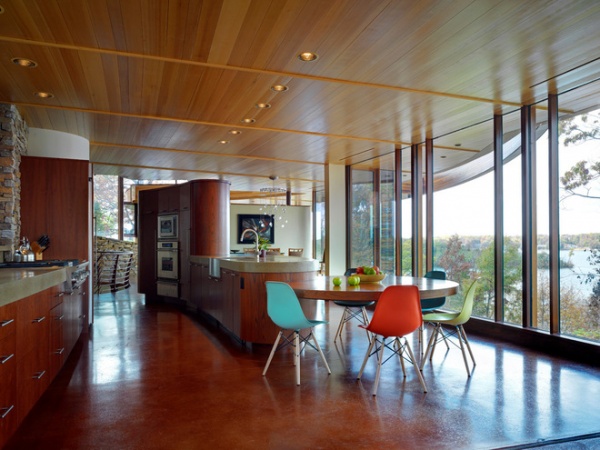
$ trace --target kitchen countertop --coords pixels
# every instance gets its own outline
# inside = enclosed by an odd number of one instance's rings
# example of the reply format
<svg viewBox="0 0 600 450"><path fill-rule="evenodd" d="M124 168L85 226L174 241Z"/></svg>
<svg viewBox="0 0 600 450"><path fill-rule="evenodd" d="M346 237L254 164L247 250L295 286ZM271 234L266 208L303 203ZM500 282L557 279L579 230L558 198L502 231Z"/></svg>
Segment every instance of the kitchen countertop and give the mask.
<svg viewBox="0 0 600 450"><path fill-rule="evenodd" d="M64 267L55 267L35 268L4 268L0 270L0 290L2 294L0 297L0 307L38 293L44 290L60 284L67 280L67 273Z"/></svg>
<svg viewBox="0 0 600 450"><path fill-rule="evenodd" d="M221 269L229 269L237 272L258 273L278 273L301 272L315 272L319 270L319 261L312 259L293 256L279 255L269 255L263 258L257 259L255 255L240 254L223 257L218 257L191 255L189 262L199 264L208 264L210 260L218 259Z"/></svg>

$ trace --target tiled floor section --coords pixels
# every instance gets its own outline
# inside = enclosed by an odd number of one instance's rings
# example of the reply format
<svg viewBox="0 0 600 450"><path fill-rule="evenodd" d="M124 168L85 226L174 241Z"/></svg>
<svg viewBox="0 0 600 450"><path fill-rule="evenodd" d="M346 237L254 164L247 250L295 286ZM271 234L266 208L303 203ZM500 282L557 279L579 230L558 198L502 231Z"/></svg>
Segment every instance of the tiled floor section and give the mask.
<svg viewBox="0 0 600 450"><path fill-rule="evenodd" d="M260 376L270 348L244 348L220 329L166 306L146 306L133 289L116 294L103 294L96 301L95 320L89 340L81 340L59 376L5 448L11 449L328 449L489 449L600 432L600 370L472 336L471 342L478 363L472 378L467 378L460 351L455 348L446 353L439 346L432 364L425 365L424 374L430 391L424 395L411 366L404 380L397 358L384 364L377 398L370 395L376 365L370 360L361 382L355 380L368 342L362 329L350 328L342 344L332 342L342 309L335 306L319 308L322 315L330 319L330 326L318 328L318 337L333 372L328 376L317 354L309 348L301 359L302 386L295 386L290 353L277 353L266 377Z"/></svg>

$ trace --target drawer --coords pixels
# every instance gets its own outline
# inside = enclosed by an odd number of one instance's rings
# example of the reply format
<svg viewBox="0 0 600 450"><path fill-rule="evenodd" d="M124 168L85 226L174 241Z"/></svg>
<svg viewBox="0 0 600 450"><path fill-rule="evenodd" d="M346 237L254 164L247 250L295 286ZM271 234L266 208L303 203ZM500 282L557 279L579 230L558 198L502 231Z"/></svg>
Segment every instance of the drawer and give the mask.
<svg viewBox="0 0 600 450"><path fill-rule="evenodd" d="M0 340L4 339L6 336L14 334L16 329L16 310L17 302L13 302L0 308Z"/></svg>

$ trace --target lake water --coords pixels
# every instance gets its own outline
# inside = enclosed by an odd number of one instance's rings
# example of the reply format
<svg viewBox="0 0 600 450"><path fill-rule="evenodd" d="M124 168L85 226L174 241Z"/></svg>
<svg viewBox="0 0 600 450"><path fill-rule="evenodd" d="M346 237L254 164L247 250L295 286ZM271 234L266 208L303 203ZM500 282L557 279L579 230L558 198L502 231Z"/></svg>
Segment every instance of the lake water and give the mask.
<svg viewBox="0 0 600 450"><path fill-rule="evenodd" d="M591 252L582 250L574 250L572 251L564 250L560 252L560 258L565 261L569 261L574 264L573 268L566 268L560 269L560 281L561 287L571 286L574 288L579 290L588 295L592 294L593 283L584 283L587 274L594 271L594 267L589 263L588 258Z"/></svg>

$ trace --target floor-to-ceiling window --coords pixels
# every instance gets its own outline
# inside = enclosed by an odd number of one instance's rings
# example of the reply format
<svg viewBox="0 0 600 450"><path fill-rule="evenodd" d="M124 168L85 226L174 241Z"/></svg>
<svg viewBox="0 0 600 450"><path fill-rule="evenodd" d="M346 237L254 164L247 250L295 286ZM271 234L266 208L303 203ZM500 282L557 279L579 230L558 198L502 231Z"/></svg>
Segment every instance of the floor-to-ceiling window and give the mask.
<svg viewBox="0 0 600 450"><path fill-rule="evenodd" d="M498 320L517 325L522 325L522 246L523 242L522 235L522 196L521 171L522 158L520 152L521 141L520 126L520 111L518 110L502 117L507 129L504 135L503 154L503 184L502 188L503 206L503 299L503 316Z"/></svg>
<svg viewBox="0 0 600 450"><path fill-rule="evenodd" d="M560 122L559 148L560 228L560 325L561 334L592 340L600 341L600 104L597 107L582 113L564 117ZM563 97L559 96L559 108Z"/></svg>
<svg viewBox="0 0 600 450"><path fill-rule="evenodd" d="M494 182L492 160L488 162L487 173L480 174L468 163L483 154L492 152L492 122L477 125L489 133L489 140L486 147L479 149L471 158L463 163L464 172L472 171L472 175L462 177L461 173L447 176L459 181L448 186L443 186L434 192L433 228L434 232L434 252L433 267L444 270L448 279L458 282L461 286L461 294L448 299L445 307L459 311L463 302L462 294L475 277L480 279L474 304L473 315L486 318L494 318L494 276L495 272L494 259ZM437 151L434 146L434 162L444 154Z"/></svg>
<svg viewBox="0 0 600 450"><path fill-rule="evenodd" d="M396 244L395 200L394 179L395 181L394 172L390 170L380 170L380 182L379 186L380 196L380 211L379 215L380 219L380 268L383 272L392 274L395 273Z"/></svg>
<svg viewBox="0 0 600 450"><path fill-rule="evenodd" d="M350 263L351 267L365 266L372 266L375 262L375 233L377 232L375 218L375 209L377 206L375 201L374 174L372 171L364 170L352 170L351 183L351 202L350 245Z"/></svg>

